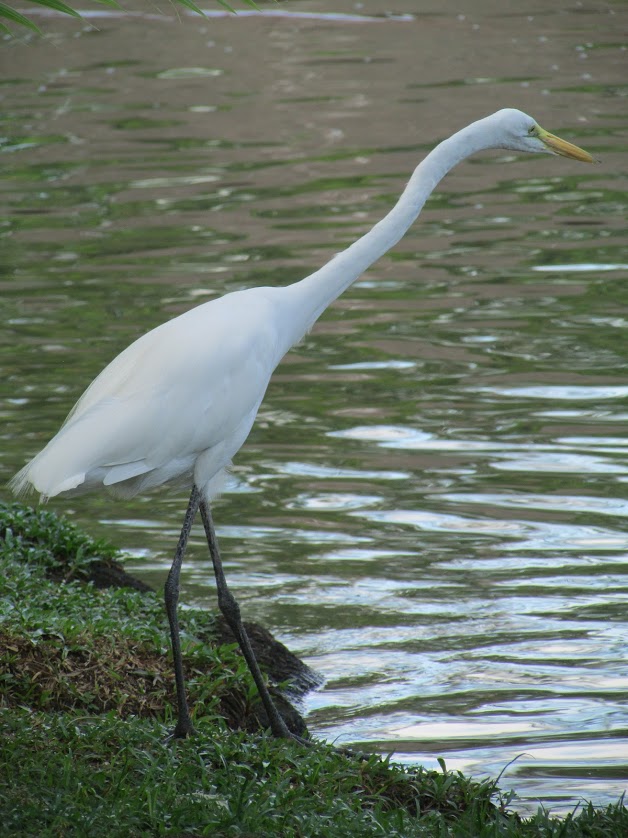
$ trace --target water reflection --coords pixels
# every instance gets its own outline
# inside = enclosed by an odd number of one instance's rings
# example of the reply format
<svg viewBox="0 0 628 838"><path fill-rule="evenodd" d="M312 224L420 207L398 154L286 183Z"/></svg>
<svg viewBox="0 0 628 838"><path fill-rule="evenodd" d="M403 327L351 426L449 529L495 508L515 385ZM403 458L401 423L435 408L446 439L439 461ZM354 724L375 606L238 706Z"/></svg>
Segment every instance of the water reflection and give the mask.
<svg viewBox="0 0 628 838"><path fill-rule="evenodd" d="M429 13L401 0L391 21L383 5L371 2L367 14L340 14L326 3L299 16L217 15L208 23L173 27L163 15L142 17L143 41L132 19L104 10L97 30L80 30L70 21L55 23L48 40L6 46L20 71L5 74L2 196L10 211L0 223L4 253L0 270L5 330L0 340L2 439L0 466L6 479L51 436L89 380L139 333L201 301L242 286L291 282L318 266L372 225L389 207L418 160L438 139L498 106L517 105L604 160L589 172L558 160L497 153L478 156L451 174L406 238L340 300L278 370L251 436L215 509L228 573L248 617L260 619L327 677L325 687L306 701L312 730L331 739L394 751L399 759L434 766L442 754L450 767L495 776L515 757L503 780L523 798L566 810L583 795L601 804L618 798L626 777L626 438L626 343L620 339L628 321L626 201L620 178L623 136L618 118L625 57L616 41L616 19L599 14L595 46L584 46L581 14L534 0L520 13L486 2L462 13L448 0ZM97 496L50 505L130 551L133 567L156 586L162 584L186 501L178 494L164 493L122 504ZM198 604L213 603L210 565L197 527L184 577L184 597Z"/></svg>

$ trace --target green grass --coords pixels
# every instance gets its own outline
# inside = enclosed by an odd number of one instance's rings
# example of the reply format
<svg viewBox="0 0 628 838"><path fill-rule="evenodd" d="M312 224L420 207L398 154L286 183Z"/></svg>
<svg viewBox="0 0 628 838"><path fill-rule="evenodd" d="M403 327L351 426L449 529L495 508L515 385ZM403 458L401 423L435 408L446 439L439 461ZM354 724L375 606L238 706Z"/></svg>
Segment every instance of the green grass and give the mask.
<svg viewBox="0 0 628 838"><path fill-rule="evenodd" d="M40 35L43 34L39 27L30 19L17 10L3 2L0 2L0 33L12 33L5 22L17 24ZM83 20L82 15L72 6L60 0L30 0L35 4L78 19ZM193 0L172 0L173 4L178 4L204 17L204 13ZM122 5L115 0L94 0L98 3L122 11ZM217 4L230 12L235 13L233 7L225 0L216 0ZM253 0L242 0L243 3L254 8L258 8Z"/></svg>
<svg viewBox="0 0 628 838"><path fill-rule="evenodd" d="M185 609L186 650L197 737L183 741L171 741L173 685L163 608L157 595L126 589L98 589L88 580L98 568L114 562L118 554L110 544L95 541L54 515L16 504L0 507L0 831L3 836L123 838L138 836L276 838L439 837L541 836L551 838L618 838L628 834L628 811L621 802L602 810L588 805L562 820L542 811L526 820L508 811L513 795L500 793L494 781L475 781L455 772L407 768L375 755L345 753L321 742L309 748L238 728L255 728L255 692L236 648L211 644L213 618L203 612Z"/></svg>

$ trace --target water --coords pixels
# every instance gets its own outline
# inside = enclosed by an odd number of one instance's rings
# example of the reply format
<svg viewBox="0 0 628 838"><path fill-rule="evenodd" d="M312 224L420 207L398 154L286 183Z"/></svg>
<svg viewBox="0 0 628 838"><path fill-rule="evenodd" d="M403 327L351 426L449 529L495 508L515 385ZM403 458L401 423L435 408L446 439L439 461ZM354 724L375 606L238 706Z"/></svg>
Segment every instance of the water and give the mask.
<svg viewBox="0 0 628 838"><path fill-rule="evenodd" d="M628 301L625 217L626 53L618 35L627 19L619 4L597 11L530 0L524 14L485 0L463 16L455 3L396 3L394 20L379 0L345 10L322 0L282 5L279 16L176 21L166 15L93 17L97 30L57 18L41 20L49 36L3 43L3 175L1 392L3 425L0 470L3 482L48 440L91 378L138 334L197 303L238 287L294 281L325 262L387 212L419 158L440 139L499 106L517 106L602 159L599 165L497 152L479 155L452 172L402 243L341 298L277 371L248 442L237 458L230 487L214 507L229 576L247 617L260 620L326 677L325 687L307 698L308 723L315 735L396 754L404 762L436 765L436 758L479 776L504 772L502 786L515 788L525 809L541 801L560 813L585 797L600 805L616 800L627 785L626 575L628 571L627 348ZM132 568L155 586L163 584L186 499L178 493L161 493L122 504L101 496L50 503L97 536L104 535L132 554ZM198 529L184 573L184 599L214 607L210 568Z"/></svg>

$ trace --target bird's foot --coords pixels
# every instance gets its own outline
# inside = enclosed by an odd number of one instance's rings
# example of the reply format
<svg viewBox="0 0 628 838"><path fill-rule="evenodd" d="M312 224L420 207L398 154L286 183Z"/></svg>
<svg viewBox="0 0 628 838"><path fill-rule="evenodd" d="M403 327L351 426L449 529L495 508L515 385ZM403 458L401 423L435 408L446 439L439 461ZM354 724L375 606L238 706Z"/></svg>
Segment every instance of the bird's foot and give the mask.
<svg viewBox="0 0 628 838"><path fill-rule="evenodd" d="M306 747L311 748L315 747L315 743L313 740L299 736L295 734L291 734L291 738L297 743L301 745Z"/></svg>
<svg viewBox="0 0 628 838"><path fill-rule="evenodd" d="M282 718L279 716L279 724L271 725L271 732L276 739L284 739L293 741L301 745L309 747L313 747L315 743L310 739L292 732L287 726Z"/></svg>
<svg viewBox="0 0 628 838"><path fill-rule="evenodd" d="M166 741L171 741L196 736L196 731L189 717L186 719L179 719L173 731L166 736Z"/></svg>

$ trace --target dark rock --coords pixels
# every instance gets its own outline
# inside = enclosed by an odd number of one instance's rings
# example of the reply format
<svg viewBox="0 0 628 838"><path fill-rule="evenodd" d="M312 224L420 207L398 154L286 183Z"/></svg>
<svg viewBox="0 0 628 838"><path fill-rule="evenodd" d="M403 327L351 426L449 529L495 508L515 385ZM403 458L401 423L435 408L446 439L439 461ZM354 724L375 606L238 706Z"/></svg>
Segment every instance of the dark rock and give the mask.
<svg viewBox="0 0 628 838"><path fill-rule="evenodd" d="M113 587L128 587L143 592L148 592L153 590L150 586L141 580L126 572L121 565L113 560L96 560L90 564L87 580L91 582L99 589Z"/></svg>
<svg viewBox="0 0 628 838"><path fill-rule="evenodd" d="M266 628L255 622L246 621L244 625L255 655L262 669L274 684L282 684L281 690L271 686L273 700L291 732L301 736L307 736L307 729L303 718L287 697L298 699L321 684L323 679L273 636ZM230 695L220 703L227 722L233 727L242 727L250 732L268 728L269 724L265 709L259 699L251 706L245 706L245 698L240 695ZM119 563L110 558L91 562L87 579L99 588L116 587L126 587L143 592L153 592L152 588L141 580L125 571ZM237 643L223 616L219 614L215 621L211 635L200 639L218 646Z"/></svg>
<svg viewBox="0 0 628 838"><path fill-rule="evenodd" d="M309 667L271 634L266 628L255 622L245 621L244 625L255 655L261 667L275 684L281 684L283 690L293 698L301 697L311 690L321 685L323 678ZM215 642L219 645L236 643L235 638L224 617L218 615L216 619L215 634Z"/></svg>

